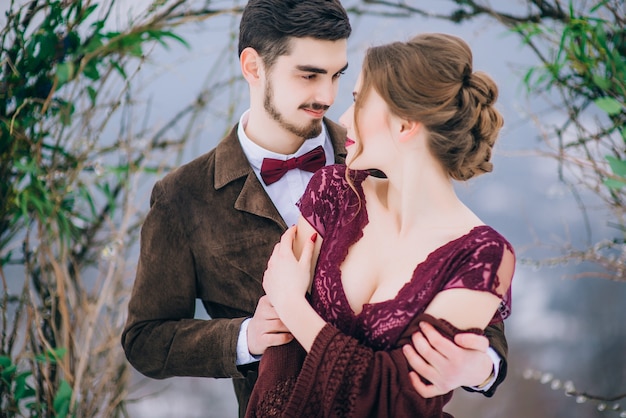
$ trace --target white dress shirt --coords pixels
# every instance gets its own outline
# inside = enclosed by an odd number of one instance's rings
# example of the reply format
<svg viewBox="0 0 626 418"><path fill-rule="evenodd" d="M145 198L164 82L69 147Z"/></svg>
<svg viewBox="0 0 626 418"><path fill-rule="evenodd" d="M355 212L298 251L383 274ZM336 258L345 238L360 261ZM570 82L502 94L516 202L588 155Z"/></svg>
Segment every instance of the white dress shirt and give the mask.
<svg viewBox="0 0 626 418"><path fill-rule="evenodd" d="M238 128L238 137L243 150L254 172L285 222L289 226L296 224L300 216L300 212L296 205L297 201L302 197L308 183L312 177L314 173L298 169L289 170L280 180L268 186L261 179L260 170L264 158L271 158L285 161L290 158L301 156L319 146L323 146L326 158L326 165L334 164L334 152L332 144L327 134L326 127L322 123L322 132L315 138L307 139L295 153L287 155L275 153L262 148L247 137L245 130L248 118L248 110L242 115Z"/></svg>
<svg viewBox="0 0 626 418"><path fill-rule="evenodd" d="M296 204L303 194L313 174L304 170L294 169L288 171L282 178L268 186L264 183L260 175L261 164L264 158L270 158L284 160L294 157L298 157L321 145L325 152L327 166L335 163L333 144L327 134L326 127L322 123L322 131L318 137L307 139L295 153L287 155L277 153L266 150L255 143L246 135L245 130L248 119L249 109L240 118L237 134L242 148L254 172L285 222L289 226L296 224L300 216L300 212ZM247 318L241 325L237 346L236 364L241 365L260 360L260 356L254 356L249 353L247 341L247 329L251 318Z"/></svg>

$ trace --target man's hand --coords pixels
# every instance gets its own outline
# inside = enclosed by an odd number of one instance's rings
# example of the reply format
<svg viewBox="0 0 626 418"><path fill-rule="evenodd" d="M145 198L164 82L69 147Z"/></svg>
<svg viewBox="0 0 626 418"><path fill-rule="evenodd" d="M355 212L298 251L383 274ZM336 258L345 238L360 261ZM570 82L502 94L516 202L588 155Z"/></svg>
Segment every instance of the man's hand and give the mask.
<svg viewBox="0 0 626 418"><path fill-rule="evenodd" d="M414 389L422 396L428 398L444 394L461 386L479 386L489 377L493 367L493 363L487 352L490 343L486 337L470 333L457 334L454 343L441 335L436 329L426 322L420 322L421 332L416 332L412 337L413 345L408 344L403 347L404 354L409 364L414 371L409 372ZM421 380L420 375L432 384L426 384Z"/></svg>
<svg viewBox="0 0 626 418"><path fill-rule="evenodd" d="M263 354L267 347L285 344L292 340L293 336L279 318L274 308L271 304L268 297L265 295L260 298L253 317L250 320L247 331L248 351L253 355L259 355Z"/></svg>

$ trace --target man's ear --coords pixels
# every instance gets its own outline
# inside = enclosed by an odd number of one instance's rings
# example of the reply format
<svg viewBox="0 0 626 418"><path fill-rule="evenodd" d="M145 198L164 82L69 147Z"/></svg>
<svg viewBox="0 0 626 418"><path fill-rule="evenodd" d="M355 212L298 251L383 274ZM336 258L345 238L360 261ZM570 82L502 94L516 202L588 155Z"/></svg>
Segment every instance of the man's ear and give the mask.
<svg viewBox="0 0 626 418"><path fill-rule="evenodd" d="M240 59L240 65L243 76L251 86L260 82L261 77L264 70L262 60L257 51L251 47L247 47L241 52Z"/></svg>

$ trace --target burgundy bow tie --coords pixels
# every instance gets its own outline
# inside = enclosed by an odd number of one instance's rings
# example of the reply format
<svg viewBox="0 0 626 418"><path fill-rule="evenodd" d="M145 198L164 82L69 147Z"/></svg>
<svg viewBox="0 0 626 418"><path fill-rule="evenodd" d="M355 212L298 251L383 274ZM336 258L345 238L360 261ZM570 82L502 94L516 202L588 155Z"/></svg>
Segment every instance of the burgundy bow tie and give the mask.
<svg viewBox="0 0 626 418"><path fill-rule="evenodd" d="M269 185L277 181L289 170L296 168L310 172L314 172L325 165L326 160L324 151L322 146L319 146L301 156L292 158L285 161L276 159L266 158L263 160L260 172L262 178L266 185Z"/></svg>

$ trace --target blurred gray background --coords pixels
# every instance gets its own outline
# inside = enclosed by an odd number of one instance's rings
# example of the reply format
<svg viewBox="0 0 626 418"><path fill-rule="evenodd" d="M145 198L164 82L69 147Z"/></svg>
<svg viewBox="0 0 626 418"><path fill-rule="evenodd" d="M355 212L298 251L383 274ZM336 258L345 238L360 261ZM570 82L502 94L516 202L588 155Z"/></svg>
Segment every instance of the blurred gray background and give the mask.
<svg viewBox="0 0 626 418"><path fill-rule="evenodd" d="M460 25L415 16L411 18L356 17L352 21L354 31L349 41L349 69L341 81L339 95L328 116L336 120L351 103L351 92L360 67L363 51L370 45L408 38L420 32L445 32L460 36L470 44L474 53L474 69L488 72L500 86L498 107L505 117L505 126L495 150L493 173L459 186L458 190L464 201L486 222L506 236L516 249L519 261L513 284L513 312L505 324L510 348L508 377L492 399L458 390L447 410L457 417L619 417L619 412L599 412L597 402L578 403L575 398L565 396L563 384L570 380L578 390L610 397L626 392L626 285L607 280L571 277L591 267L582 265L537 267L524 260L538 260L557 253L565 246L576 247L611 233L602 212L589 212L594 236L587 235L582 213L570 191L558 181L556 163L535 153L543 146L532 117L540 115L544 124L559 119L560 115L547 113L545 103L525 96L520 76L528 66L535 64L534 56L522 46L519 39L492 22L482 19ZM183 27L179 33L191 44L190 50L178 45L168 50L158 49L150 56L150 65L141 72L136 96L149 103L148 125L154 130L186 103L190 102L209 80L226 80L239 75L236 45L230 33L237 28L237 16L224 15ZM130 417L236 417L236 403L230 380L179 378L156 381L134 374L129 411ZM247 90L240 84L215 92L207 112L202 114L202 128L174 165L188 161L212 148L247 106ZM147 211L151 181L137 197L140 208ZM143 2L127 2L128 11L120 10L120 19L126 19L125 13L140 8ZM426 2L434 9L442 3ZM207 317L200 308L197 316ZM217 5L234 2L217 1Z"/></svg>

